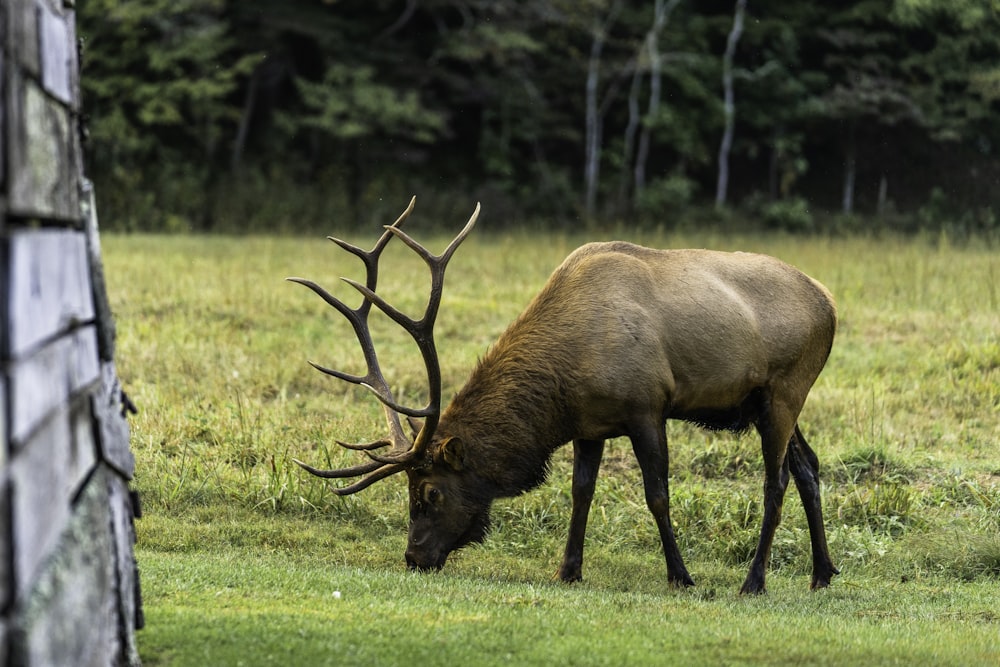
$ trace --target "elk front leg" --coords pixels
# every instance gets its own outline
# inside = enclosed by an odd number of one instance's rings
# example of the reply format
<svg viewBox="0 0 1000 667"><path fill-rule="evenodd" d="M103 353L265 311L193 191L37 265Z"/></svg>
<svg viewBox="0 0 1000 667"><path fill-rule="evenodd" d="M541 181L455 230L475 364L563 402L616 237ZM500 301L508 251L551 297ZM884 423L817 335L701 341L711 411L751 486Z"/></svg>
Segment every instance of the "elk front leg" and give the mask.
<svg viewBox="0 0 1000 667"><path fill-rule="evenodd" d="M669 462L664 424L648 421L632 429L630 435L634 451L642 472L646 502L653 516L660 535L665 557L669 582L677 586L693 586L694 582L687 571L677 545L670 518L669 507L669 491L668 486Z"/></svg>
<svg viewBox="0 0 1000 667"><path fill-rule="evenodd" d="M786 455L789 468L799 493L805 512L809 529L812 550L813 570L810 588L815 589L829 586L831 578L840 572L832 563L827 544L821 506L818 475L819 469L818 458L808 444L796 424L794 434L790 441Z"/></svg>
<svg viewBox="0 0 1000 667"><path fill-rule="evenodd" d="M593 497L600 464L604 449L604 440L575 440L573 444L574 450L574 465L572 483L572 512L568 537L563 560L558 572L559 579L566 582L580 581L582 577L583 547L589 512Z"/></svg>

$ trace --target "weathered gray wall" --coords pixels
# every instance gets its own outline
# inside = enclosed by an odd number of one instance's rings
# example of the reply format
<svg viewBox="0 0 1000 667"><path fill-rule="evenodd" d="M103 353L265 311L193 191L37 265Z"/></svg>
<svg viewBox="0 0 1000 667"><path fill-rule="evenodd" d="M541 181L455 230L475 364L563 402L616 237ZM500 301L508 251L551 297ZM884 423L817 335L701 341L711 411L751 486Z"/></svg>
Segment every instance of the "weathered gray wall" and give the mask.
<svg viewBox="0 0 1000 667"><path fill-rule="evenodd" d="M134 466L114 362L114 331L103 283L93 193L84 176L80 143L80 96L73 0L1 0L0 11L0 353L0 665L114 665L139 663L134 631L142 624L134 556L134 499L128 488Z"/></svg>

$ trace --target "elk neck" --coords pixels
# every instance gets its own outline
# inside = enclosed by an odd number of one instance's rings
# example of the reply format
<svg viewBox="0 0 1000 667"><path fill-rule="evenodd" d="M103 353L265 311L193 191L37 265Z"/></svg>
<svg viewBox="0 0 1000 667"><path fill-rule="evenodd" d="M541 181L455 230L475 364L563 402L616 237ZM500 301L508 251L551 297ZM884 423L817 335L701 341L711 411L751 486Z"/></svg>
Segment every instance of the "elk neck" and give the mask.
<svg viewBox="0 0 1000 667"><path fill-rule="evenodd" d="M466 383L442 415L438 433L460 437L466 448L466 463L473 472L492 488L496 497L516 496L541 484L545 479L553 452L573 438L574 411L567 397L573 393L567 390L574 381L571 370L574 364L550 344L541 344L545 334L514 327L502 337L479 363Z"/></svg>

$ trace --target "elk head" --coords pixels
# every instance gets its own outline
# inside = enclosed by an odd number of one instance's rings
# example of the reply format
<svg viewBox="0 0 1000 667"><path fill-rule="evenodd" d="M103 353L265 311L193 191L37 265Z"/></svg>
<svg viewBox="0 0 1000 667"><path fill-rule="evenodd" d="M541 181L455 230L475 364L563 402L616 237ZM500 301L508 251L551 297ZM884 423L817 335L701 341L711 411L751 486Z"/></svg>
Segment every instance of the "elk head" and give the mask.
<svg viewBox="0 0 1000 667"><path fill-rule="evenodd" d="M446 267L454 252L472 230L481 211L478 204L463 230L454 238L441 255L435 256L399 228L412 212L416 197L393 224L385 227L385 231L372 249L367 251L339 239L328 237L338 246L361 259L366 269L366 284L342 278L362 295L364 301L356 308L351 308L314 282L300 278L287 278L311 289L349 321L362 348L367 368L366 375L353 375L308 362L319 371L370 390L382 404L389 432L387 437L367 444L351 444L338 441L339 446L365 453L370 460L355 466L331 470L321 470L295 460L306 471L323 478L362 478L349 485L332 490L338 495L352 494L396 473L405 471L409 479L410 521L406 559L409 567L422 569L441 568L451 550L484 538L488 527L490 501L476 493L472 474L465 465L464 445L460 438L436 434L441 412L441 376L433 329L441 299ZM368 322L373 304L411 336L419 350L426 368L429 391L429 403L423 408L406 407L396 400L380 368ZM380 255L393 237L397 237L421 257L429 267L431 276L430 296L424 314L418 319L412 318L391 305L376 293ZM412 439L404 432L399 415L407 416L414 434Z"/></svg>

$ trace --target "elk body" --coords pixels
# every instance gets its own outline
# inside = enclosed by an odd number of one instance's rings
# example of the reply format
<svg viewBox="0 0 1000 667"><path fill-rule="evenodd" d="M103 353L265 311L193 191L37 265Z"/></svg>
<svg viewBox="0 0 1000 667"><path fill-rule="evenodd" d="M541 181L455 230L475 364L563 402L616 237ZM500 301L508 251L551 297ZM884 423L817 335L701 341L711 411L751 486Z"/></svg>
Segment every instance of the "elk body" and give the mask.
<svg viewBox="0 0 1000 667"><path fill-rule="evenodd" d="M830 352L837 321L834 301L824 286L788 265L764 255L697 250L656 250L622 242L588 243L567 256L535 298L486 353L451 403L442 412L440 378L432 332L448 260L475 223L479 209L441 257L435 257L398 228L413 208L413 202L369 252L333 239L366 263L366 285L348 281L365 296L362 305L352 310L314 283L300 279L350 320L364 350L369 372L364 377L316 367L336 377L369 387L384 404L391 437L366 445L341 445L366 451L372 461L346 469L320 470L299 462L308 471L324 478L366 477L335 492L350 494L403 470L409 478L410 522L406 560L411 569L441 568L451 551L486 537L492 501L525 492L543 482L552 452L572 440L574 450L572 509L567 543L558 575L565 581L580 580L587 519L606 438L629 436L642 473L646 501L661 536L669 581L677 585L693 585L676 543L669 514L668 459L665 419L681 419L713 429L742 431L753 425L760 434L765 473L763 520L757 549L741 593L764 592L766 567L789 476L795 481L807 516L813 556L812 588L827 586L836 570L828 551L822 519L817 458L797 426L798 415ZM417 410L397 404L380 370L366 321L373 303L411 333L427 364L431 398L428 406ZM396 235L425 259L432 273L431 297L425 315L417 321L394 309L375 293L379 254ZM413 442L402 431L399 414L425 418Z"/></svg>

